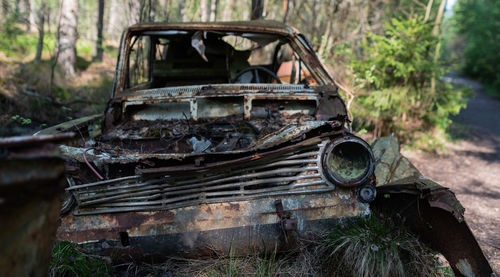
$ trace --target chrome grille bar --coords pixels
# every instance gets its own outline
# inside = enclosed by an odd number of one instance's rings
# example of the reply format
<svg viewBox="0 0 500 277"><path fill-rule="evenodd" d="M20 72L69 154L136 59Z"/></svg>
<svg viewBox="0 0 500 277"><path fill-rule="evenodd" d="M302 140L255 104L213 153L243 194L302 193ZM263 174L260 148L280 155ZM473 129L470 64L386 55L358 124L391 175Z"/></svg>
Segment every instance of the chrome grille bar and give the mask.
<svg viewBox="0 0 500 277"><path fill-rule="evenodd" d="M191 172L184 175L175 174L145 179L140 175L130 176L109 180L71 186L67 188L77 199L78 207L74 214L93 214L113 212L138 211L148 211L162 209L170 209L205 203L235 201L277 195L316 193L333 190L335 188L328 184L322 179L319 165L320 148L324 142L320 144L292 151L259 164L259 160L255 160L245 165L238 165L225 169L218 168L216 172L208 170L201 172Z"/></svg>

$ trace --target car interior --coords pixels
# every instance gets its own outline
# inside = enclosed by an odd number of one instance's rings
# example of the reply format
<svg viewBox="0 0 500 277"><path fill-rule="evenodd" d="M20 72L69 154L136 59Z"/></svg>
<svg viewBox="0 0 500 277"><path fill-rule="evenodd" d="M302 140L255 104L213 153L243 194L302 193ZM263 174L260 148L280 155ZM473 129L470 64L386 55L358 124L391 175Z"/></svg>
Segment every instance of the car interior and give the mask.
<svg viewBox="0 0 500 277"><path fill-rule="evenodd" d="M231 83L302 84L315 84L314 80L302 61L289 44L286 38L275 35L256 33L244 33L205 31L150 31L132 35L130 42L127 69L127 87L131 89L138 88L142 89L189 85Z"/></svg>

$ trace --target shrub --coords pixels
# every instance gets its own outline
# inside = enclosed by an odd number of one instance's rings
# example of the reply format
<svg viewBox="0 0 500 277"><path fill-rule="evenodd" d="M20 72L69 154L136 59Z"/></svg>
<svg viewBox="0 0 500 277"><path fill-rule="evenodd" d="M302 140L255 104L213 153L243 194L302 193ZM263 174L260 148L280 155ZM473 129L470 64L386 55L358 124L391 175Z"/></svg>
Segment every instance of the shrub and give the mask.
<svg viewBox="0 0 500 277"><path fill-rule="evenodd" d="M495 96L500 96L500 51L498 51L498 44L500 40L500 7L500 1L486 0L466 0L457 2L451 24L463 38L465 43L463 51L463 70L466 75L476 78L485 83L487 88L494 92Z"/></svg>
<svg viewBox="0 0 500 277"><path fill-rule="evenodd" d="M468 91L453 89L450 85L440 82L443 72L440 64L433 60L434 51L437 40L431 33L431 25L422 23L421 17L411 17L407 19L393 19L385 25L385 33L381 35L371 33L367 35L367 41L361 47L360 60L351 55L350 66L357 84L361 89L355 100L353 108L358 117L356 119L360 127L374 130L376 136L394 133L403 141L407 142L415 137L419 132L431 130L435 128L445 129L451 122L450 115L457 114L461 108L465 107ZM436 85L432 86L433 79Z"/></svg>

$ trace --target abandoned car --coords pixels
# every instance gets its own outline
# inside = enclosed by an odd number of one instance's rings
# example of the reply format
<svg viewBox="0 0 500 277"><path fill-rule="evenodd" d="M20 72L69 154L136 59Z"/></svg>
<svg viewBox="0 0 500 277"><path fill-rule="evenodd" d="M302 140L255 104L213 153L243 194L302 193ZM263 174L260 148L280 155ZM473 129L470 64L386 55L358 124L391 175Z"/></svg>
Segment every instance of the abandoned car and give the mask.
<svg viewBox="0 0 500 277"><path fill-rule="evenodd" d="M338 219L370 214L368 203L375 198L374 160L372 150L366 142L349 132L350 119L332 78L324 68L305 37L296 30L281 23L269 21L194 23L150 23L131 26L122 35L112 93L104 113L71 121L40 131L37 135L74 131L77 135L73 141L60 147L67 162L67 194L56 239L76 242L86 249L100 253L119 248L137 248L145 254L180 254L186 256L228 251L230 247L235 254L255 249L273 249L290 243L297 237L306 237L333 227Z"/></svg>

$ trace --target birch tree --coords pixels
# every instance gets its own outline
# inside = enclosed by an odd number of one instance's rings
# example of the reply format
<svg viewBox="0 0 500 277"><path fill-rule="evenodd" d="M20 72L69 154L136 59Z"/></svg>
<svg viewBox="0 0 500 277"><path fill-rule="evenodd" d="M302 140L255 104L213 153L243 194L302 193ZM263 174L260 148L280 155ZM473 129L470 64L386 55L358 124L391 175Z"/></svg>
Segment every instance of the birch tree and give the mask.
<svg viewBox="0 0 500 277"><path fill-rule="evenodd" d="M207 1L209 0L201 0L200 3L200 9L201 17L201 21L204 22L208 21L209 12L208 8L208 4Z"/></svg>
<svg viewBox="0 0 500 277"><path fill-rule="evenodd" d="M76 43L78 35L77 33L78 17L78 0L61 0L61 8L56 43L55 56L63 74L68 77L75 77L76 52Z"/></svg>

